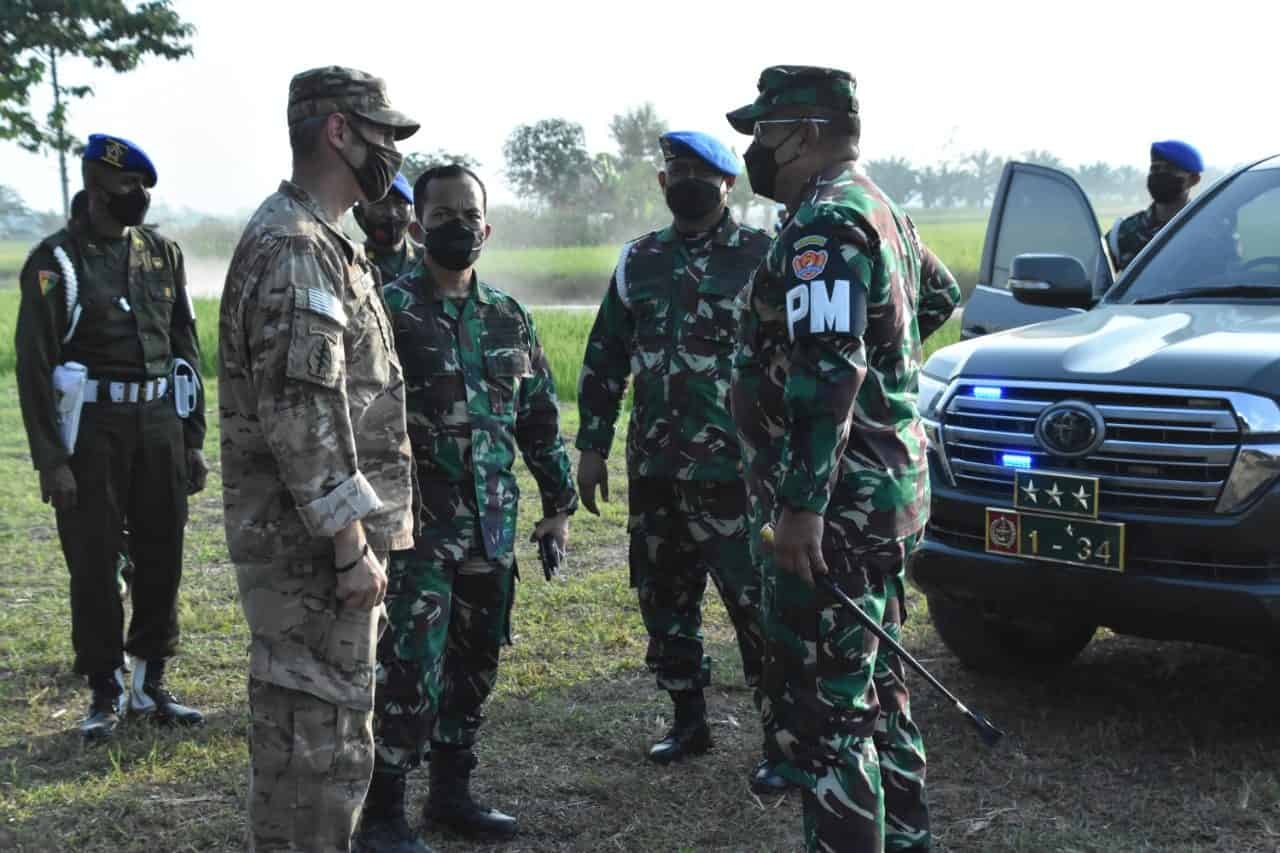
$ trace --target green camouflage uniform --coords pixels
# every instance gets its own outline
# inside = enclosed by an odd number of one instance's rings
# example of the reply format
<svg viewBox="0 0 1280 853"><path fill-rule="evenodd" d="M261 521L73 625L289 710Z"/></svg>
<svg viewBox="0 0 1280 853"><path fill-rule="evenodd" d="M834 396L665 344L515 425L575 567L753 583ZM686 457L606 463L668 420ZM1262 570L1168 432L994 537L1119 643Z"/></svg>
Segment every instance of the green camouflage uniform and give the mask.
<svg viewBox="0 0 1280 853"><path fill-rule="evenodd" d="M241 603L250 632L249 693L251 715L249 817L251 851L348 850L374 765L372 728L377 640L387 621L383 606L359 610L338 601L333 537L358 520L377 559L413 545L412 458L404 410L405 383L374 269L360 248L301 186L285 181L252 216L231 260L220 306L219 370L224 518L229 555L235 564ZM291 80L288 113L291 124L316 113L351 112L395 129L399 138L416 125L389 107L382 81L356 70L332 67L301 73Z"/></svg>
<svg viewBox="0 0 1280 853"><path fill-rule="evenodd" d="M748 685L758 687L762 644L759 623L759 577L750 558L742 464L728 402L736 298L769 245L762 231L737 224L727 211L717 227L705 235L685 239L672 226L645 235L625 245L590 335L580 379L578 448L608 454L627 381L634 374L636 387L627 440L631 585L635 586L649 641L646 662L662 690L681 691L704 687L710 670L704 665L701 605L710 573L735 627Z"/></svg>
<svg viewBox="0 0 1280 853"><path fill-rule="evenodd" d="M1152 206L1117 221L1105 237L1118 273L1123 270L1151 240L1165 224L1156 219L1154 204Z"/></svg>
<svg viewBox="0 0 1280 853"><path fill-rule="evenodd" d="M411 240L405 237L400 248L385 249L369 241L365 243L365 251L368 258L379 270L383 285L389 284L412 270L417 264L420 253Z"/></svg>
<svg viewBox="0 0 1280 853"><path fill-rule="evenodd" d="M518 447L540 488L544 517L577 510L568 454L559 432L559 410L551 372L530 314L509 295L474 279L472 293L464 300L449 299L439 292L421 263L411 274L383 288L392 318L397 349L406 373L408 422L420 495L415 549L393 555L387 599L391 626L379 645L376 736L378 772L404 772L419 764L427 740L459 747L472 747L482 720L481 708L496 682L501 644L509 641L509 620L514 591L518 489L513 467Z"/></svg>
<svg viewBox="0 0 1280 853"><path fill-rule="evenodd" d="M922 738L911 716L901 660L883 651L843 605L776 566L760 546L758 531L765 522L775 522L784 507L824 515L823 555L833 578L896 638L904 613L904 567L928 516L929 494L924 436L915 406L923 339L944 323L961 296L952 275L920 242L911 221L847 161L814 175L740 301L744 311L734 363L732 402L748 468L753 540L763 567L766 647L764 681L767 748L782 774L803 787L807 848L824 851L926 850L931 840L924 789L925 759ZM728 116L737 130L750 133L754 121L780 104L812 104L857 112L853 80L841 71L780 67L762 73L758 101Z"/></svg>

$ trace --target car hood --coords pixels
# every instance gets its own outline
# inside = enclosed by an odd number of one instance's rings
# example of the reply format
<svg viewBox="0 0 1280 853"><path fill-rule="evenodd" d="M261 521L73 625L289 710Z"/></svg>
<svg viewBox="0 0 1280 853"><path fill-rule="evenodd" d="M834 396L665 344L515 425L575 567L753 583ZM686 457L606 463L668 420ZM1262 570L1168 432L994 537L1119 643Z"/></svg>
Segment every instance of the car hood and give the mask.
<svg viewBox="0 0 1280 853"><path fill-rule="evenodd" d="M1280 389L1280 306L1273 304L1214 303L1189 305L1102 305L1091 311L966 341L939 350L929 361L925 372L940 378L969 377L1116 383L1240 390L1275 395Z"/></svg>

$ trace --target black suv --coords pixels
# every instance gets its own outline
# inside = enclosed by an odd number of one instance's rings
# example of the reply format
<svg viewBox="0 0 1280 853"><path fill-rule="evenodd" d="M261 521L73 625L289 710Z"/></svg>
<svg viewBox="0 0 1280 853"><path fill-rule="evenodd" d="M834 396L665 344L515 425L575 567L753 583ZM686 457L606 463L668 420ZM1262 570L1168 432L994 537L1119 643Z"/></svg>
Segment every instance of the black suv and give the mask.
<svg viewBox="0 0 1280 853"><path fill-rule="evenodd" d="M988 227L979 284L963 312L964 341L936 352L924 367L918 403L929 434L933 496L931 521L910 567L912 581L927 594L932 621L946 644L969 666L1001 672L1065 664L1085 647L1099 625L1142 637L1199 641L1280 657L1280 232L1280 156L1240 169L1208 189L1169 223L1116 281L1090 201L1069 175L1020 162L1005 168Z"/></svg>

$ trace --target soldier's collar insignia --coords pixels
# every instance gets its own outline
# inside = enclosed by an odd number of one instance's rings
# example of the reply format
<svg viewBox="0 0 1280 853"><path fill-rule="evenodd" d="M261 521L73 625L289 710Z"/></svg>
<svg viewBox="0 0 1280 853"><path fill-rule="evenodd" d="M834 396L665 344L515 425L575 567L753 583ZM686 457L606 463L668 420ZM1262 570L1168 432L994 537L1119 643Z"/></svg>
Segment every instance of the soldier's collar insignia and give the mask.
<svg viewBox="0 0 1280 853"><path fill-rule="evenodd" d="M102 156L102 160L118 168L124 169L124 161L128 154L128 147L122 143L116 140L107 140L105 146Z"/></svg>

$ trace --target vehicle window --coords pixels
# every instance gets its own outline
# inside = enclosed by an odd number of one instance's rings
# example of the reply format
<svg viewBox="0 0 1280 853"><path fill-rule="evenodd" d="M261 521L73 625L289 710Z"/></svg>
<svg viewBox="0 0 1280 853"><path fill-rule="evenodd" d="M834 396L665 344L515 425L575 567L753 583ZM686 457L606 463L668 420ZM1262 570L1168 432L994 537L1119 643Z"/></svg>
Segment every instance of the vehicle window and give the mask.
<svg viewBox="0 0 1280 853"><path fill-rule="evenodd" d="M1123 289L1108 301L1128 303L1190 288L1243 285L1280 285L1280 168L1263 168L1241 173L1204 202L1197 205L1173 232L1158 237L1162 242L1143 266L1122 285Z"/></svg>
<svg viewBox="0 0 1280 853"><path fill-rule="evenodd" d="M991 286L1006 290L1011 261L1016 255L1028 253L1050 253L1071 255L1079 260L1087 271L1092 272L1098 263L1101 247L1094 214L1075 187L1065 181L1038 174L1018 172L1010 185L996 246Z"/></svg>

